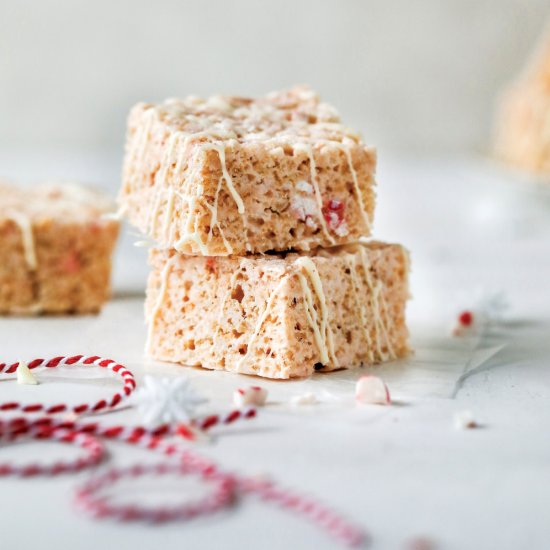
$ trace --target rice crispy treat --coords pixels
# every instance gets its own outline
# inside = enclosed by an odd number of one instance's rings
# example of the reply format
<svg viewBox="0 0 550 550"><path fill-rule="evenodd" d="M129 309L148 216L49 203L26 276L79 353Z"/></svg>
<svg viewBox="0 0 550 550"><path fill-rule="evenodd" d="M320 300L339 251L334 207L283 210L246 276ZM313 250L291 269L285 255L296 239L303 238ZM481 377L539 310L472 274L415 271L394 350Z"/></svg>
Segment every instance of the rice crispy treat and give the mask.
<svg viewBox="0 0 550 550"><path fill-rule="evenodd" d="M355 242L362 236L369 236L375 202L374 181L376 152L362 143L359 135L344 126L333 108L321 102L314 92L302 86L286 91L273 93L259 99L214 96L204 100L194 97L168 100L158 105L140 103L134 107L129 116L126 150L119 204L134 225L164 248L173 248L179 252L193 255L222 256L290 249L301 251Z"/></svg>
<svg viewBox="0 0 550 550"><path fill-rule="evenodd" d="M295 253L240 257L212 257L184 256L174 252L152 249L150 253L151 272L148 283L146 310L149 330L148 353L155 359L214 369L281 379L310 376L315 370L326 371L386 361L405 356L408 352L405 306L408 298L408 253L400 245L373 242L366 244L348 245L306 254Z"/></svg>
<svg viewBox="0 0 550 550"><path fill-rule="evenodd" d="M545 39L541 42L520 78L509 87L501 97L498 108L495 147L497 156L509 164L540 175L550 175L550 27L549 25Z"/></svg>
<svg viewBox="0 0 550 550"><path fill-rule="evenodd" d="M71 184L45 184L23 190L0 182L0 313L23 314L56 313L86 313L97 312L110 295L111 256L118 236L119 222L111 219L104 219L103 215L112 210L112 204L101 194L88 188Z"/></svg>

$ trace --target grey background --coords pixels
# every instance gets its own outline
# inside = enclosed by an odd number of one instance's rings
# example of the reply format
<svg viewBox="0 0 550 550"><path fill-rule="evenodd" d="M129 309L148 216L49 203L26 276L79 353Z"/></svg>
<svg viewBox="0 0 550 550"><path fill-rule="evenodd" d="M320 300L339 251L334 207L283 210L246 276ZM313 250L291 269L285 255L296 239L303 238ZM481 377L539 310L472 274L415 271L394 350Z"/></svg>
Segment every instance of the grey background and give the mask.
<svg viewBox="0 0 550 550"><path fill-rule="evenodd" d="M495 94L520 68L550 14L549 0L280 0L270 3L256 0L204 1L161 0L154 2L98 0L91 2L74 0L0 1L0 147L5 151L84 150L121 154L126 114L133 103L142 100L152 101L191 93L205 95L213 93L258 94L300 82L310 83L329 101L336 105L349 125L362 131L367 141L383 149L406 151L483 151L487 149Z"/></svg>

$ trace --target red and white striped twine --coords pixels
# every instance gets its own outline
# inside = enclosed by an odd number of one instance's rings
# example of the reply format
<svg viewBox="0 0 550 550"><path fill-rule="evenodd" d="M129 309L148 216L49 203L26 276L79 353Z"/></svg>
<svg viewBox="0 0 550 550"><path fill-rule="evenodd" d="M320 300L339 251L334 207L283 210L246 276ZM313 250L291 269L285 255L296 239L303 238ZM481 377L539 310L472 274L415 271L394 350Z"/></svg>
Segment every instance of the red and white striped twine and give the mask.
<svg viewBox="0 0 550 550"><path fill-rule="evenodd" d="M103 475L95 477L82 486L76 493L76 501L78 506L95 517L100 518L108 517L126 521L133 521L140 520L158 523L176 520L188 520L201 515L215 512L231 504L235 490L235 482L230 476L224 475L209 474L198 467L193 465L183 463L177 464L137 465L124 469L113 469ZM207 483L214 486L210 494L200 500L170 507L163 506L157 507L147 507L135 504L123 505L113 505L106 501L104 497L98 496L98 492L123 478L136 478L146 475L161 475L176 474L183 475L196 474Z"/></svg>
<svg viewBox="0 0 550 550"><path fill-rule="evenodd" d="M199 434L217 426L255 417L256 409L234 410L224 414L195 418L187 425L164 425L152 430L140 426L132 427L121 425L107 426L91 421L66 420L55 416L64 413L87 415L115 408L137 387L132 372L113 360L94 356L75 355L70 357L56 357L50 360L36 359L27 364L31 370L41 365L50 368L79 364L106 368L117 374L123 380L123 389L107 399L103 399L95 403L70 406L63 403L48 405L40 403L25 405L15 401L0 403L0 411L30 414L42 413L41 417L18 416L0 420L0 442L8 443L23 438L49 440L77 445L85 451L85 455L70 461L58 461L50 465L35 464L19 465L0 463L0 476L21 476L54 475L81 470L98 464L105 456L104 448L99 439L114 440L156 451L166 456L176 459L176 463L163 463L151 466L138 465L120 469L113 469L88 481L76 492L76 504L83 510L97 518L108 517L126 521L139 520L158 522L185 520L212 513L231 504L239 494L255 494L261 499L278 505L285 509L302 514L344 544L351 546L363 545L367 540L364 530L353 525L330 509L312 499L278 487L273 482L247 477L238 477L220 470L215 463L180 445L174 436L194 441ZM101 492L123 478L135 478L145 475L164 475L168 474L195 475L211 487L209 494L203 499L170 507L146 507L136 504L119 505L111 504ZM19 363L10 364L0 363L0 373L11 374L16 373Z"/></svg>
<svg viewBox="0 0 550 550"><path fill-rule="evenodd" d="M136 386L133 374L122 365L111 359L105 359L98 356L91 356L76 355L68 357L60 356L47 360L41 358L32 360L27 366L31 370L41 366L48 368L54 368L60 366L69 366L77 364L102 367L116 373L124 382L122 392L117 392L108 400L104 399L92 404L86 403L74 406L69 406L63 403L51 405L46 405L39 403L24 405L14 401L0 403L0 411L8 411L19 410L25 413L35 413L56 414L70 412L79 415L95 413L107 409L115 407L132 393ZM0 373L9 374L15 373L19 365L19 361L12 364L0 363Z"/></svg>
<svg viewBox="0 0 550 550"><path fill-rule="evenodd" d="M12 442L24 437L36 439L49 440L77 445L86 451L86 456L70 461L58 461L50 465L32 464L22 466L8 463L0 464L0 476L14 476L27 477L41 475L56 475L69 472L75 472L98 464L104 456L104 447L97 439L87 434L61 428L55 428L37 423L27 425L15 423L8 428L0 423L0 441Z"/></svg>

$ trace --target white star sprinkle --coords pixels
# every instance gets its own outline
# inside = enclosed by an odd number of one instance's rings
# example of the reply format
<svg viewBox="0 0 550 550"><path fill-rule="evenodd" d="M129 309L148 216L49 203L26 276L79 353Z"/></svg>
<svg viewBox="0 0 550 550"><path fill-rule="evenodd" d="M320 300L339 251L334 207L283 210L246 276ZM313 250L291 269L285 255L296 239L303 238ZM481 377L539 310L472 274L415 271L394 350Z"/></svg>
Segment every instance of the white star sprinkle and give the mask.
<svg viewBox="0 0 550 550"><path fill-rule="evenodd" d="M174 379L145 376L143 385L136 391L132 400L137 406L139 412L142 417L144 425L150 428L154 428L163 424L182 423L187 423L192 419L195 409L199 405L204 403L208 400L197 394L191 386L188 378L182 376Z"/></svg>

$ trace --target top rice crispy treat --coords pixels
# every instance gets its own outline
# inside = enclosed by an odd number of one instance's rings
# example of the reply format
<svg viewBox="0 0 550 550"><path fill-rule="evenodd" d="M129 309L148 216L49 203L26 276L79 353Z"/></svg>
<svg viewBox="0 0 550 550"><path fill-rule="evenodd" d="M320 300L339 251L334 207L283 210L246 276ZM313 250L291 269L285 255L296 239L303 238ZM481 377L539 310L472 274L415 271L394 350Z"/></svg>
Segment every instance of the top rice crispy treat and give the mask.
<svg viewBox="0 0 550 550"><path fill-rule="evenodd" d="M25 314L52 313L84 313L97 312L110 295L111 256L119 232L119 222L104 218L104 214L113 210L113 204L103 195L86 187L69 184L47 184L25 189L18 188L5 183L0 183L0 313Z"/></svg>
<svg viewBox="0 0 550 550"><path fill-rule="evenodd" d="M550 26L548 26L546 35L537 48L522 74L502 95L498 106L495 151L498 157L509 164L540 175L550 175Z"/></svg>
<svg viewBox="0 0 550 550"><path fill-rule="evenodd" d="M303 86L286 91L273 93L258 99L216 96L203 100L192 96L182 100L172 99L158 105L139 103L130 112L122 186L119 202L133 224L163 247L194 255L220 256L294 249L300 251L349 243L369 235L375 203L374 181L376 152L362 143L359 135L344 126L333 108L321 102L314 92Z"/></svg>

